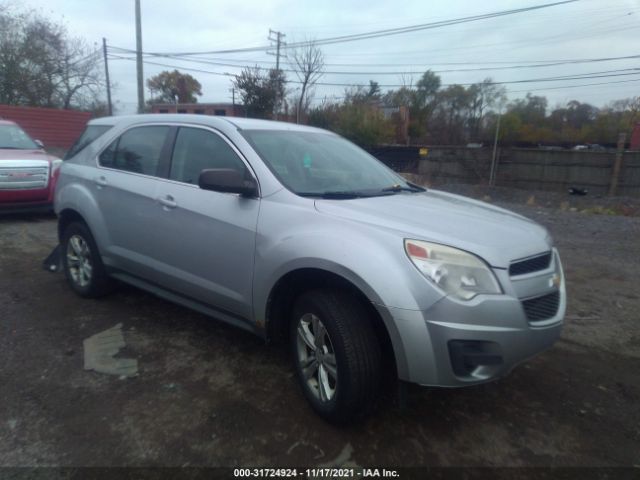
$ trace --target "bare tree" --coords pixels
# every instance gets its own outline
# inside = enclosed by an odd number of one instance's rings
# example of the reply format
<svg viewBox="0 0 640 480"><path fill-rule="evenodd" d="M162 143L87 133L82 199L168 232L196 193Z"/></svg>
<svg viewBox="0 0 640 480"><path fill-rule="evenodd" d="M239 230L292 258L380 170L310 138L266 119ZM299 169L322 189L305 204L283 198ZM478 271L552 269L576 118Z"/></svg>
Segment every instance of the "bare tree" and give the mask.
<svg viewBox="0 0 640 480"><path fill-rule="evenodd" d="M63 108L87 108L96 104L104 86L100 51L96 48L89 48L82 39L70 37L64 26L51 21L34 11L16 11L10 8L0 8L0 103L15 105L22 105Z"/></svg>
<svg viewBox="0 0 640 480"><path fill-rule="evenodd" d="M66 110L74 106L86 109L98 102L105 86L105 80L99 64L103 54L98 50L92 49L81 39L69 39L63 47L61 51L59 66L60 75L57 87L60 105Z"/></svg>
<svg viewBox="0 0 640 480"><path fill-rule="evenodd" d="M470 98L469 118L468 121L471 135L475 138L479 136L484 117L488 109L497 106L499 107L506 102L506 90L504 86L495 84L491 78L485 78L482 82L471 85L467 90Z"/></svg>
<svg viewBox="0 0 640 480"><path fill-rule="evenodd" d="M292 50L289 55L291 66L302 85L300 93L297 97L296 116L296 123L300 123L301 114L307 110L311 102L313 94L313 87L324 73L324 56L321 50L317 47L313 41L308 41L302 46Z"/></svg>

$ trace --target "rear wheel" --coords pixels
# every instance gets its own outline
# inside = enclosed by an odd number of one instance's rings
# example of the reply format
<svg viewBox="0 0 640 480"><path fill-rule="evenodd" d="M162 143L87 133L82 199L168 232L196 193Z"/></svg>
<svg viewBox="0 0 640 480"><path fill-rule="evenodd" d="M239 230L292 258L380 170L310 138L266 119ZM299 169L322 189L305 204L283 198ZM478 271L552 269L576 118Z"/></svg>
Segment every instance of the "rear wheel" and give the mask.
<svg viewBox="0 0 640 480"><path fill-rule="evenodd" d="M294 304L291 323L291 346L296 372L305 396L316 412L329 421L343 423L363 414L376 396L380 373L380 347L367 311L357 298L342 291L321 289L310 291L301 295Z"/></svg>
<svg viewBox="0 0 640 480"><path fill-rule="evenodd" d="M109 293L112 285L101 260L97 246L88 228L82 223L70 223L63 232L61 244L62 261L65 275L72 289L82 297L98 297Z"/></svg>

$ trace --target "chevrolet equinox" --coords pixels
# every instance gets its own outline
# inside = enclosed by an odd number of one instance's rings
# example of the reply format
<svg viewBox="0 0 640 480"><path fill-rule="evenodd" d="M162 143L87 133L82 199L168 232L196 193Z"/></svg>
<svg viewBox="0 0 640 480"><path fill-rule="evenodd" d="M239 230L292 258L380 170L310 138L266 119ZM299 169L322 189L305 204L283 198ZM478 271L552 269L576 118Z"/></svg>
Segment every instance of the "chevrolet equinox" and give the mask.
<svg viewBox="0 0 640 480"><path fill-rule="evenodd" d="M508 373L515 365L551 346L559 336L566 305L565 284L559 256L546 229L522 216L485 203L414 185L350 142L328 131L286 123L239 118L167 114L104 118L91 121L60 171L55 196L63 270L72 289L84 298L107 294L114 278L270 339L286 339L303 393L316 412L330 421L342 422L366 410L376 396L383 364L392 364L399 380L430 386L457 387L490 381Z"/></svg>

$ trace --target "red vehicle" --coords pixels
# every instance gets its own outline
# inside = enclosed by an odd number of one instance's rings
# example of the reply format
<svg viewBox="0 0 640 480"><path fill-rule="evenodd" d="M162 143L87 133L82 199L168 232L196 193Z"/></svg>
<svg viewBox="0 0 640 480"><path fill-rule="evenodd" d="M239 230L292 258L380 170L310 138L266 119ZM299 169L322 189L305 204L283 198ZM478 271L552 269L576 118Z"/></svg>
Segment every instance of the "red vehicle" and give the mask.
<svg viewBox="0 0 640 480"><path fill-rule="evenodd" d="M42 143L32 139L14 122L0 119L0 212L12 211L48 211L52 209L54 191L59 170L62 160L48 154L44 151Z"/></svg>

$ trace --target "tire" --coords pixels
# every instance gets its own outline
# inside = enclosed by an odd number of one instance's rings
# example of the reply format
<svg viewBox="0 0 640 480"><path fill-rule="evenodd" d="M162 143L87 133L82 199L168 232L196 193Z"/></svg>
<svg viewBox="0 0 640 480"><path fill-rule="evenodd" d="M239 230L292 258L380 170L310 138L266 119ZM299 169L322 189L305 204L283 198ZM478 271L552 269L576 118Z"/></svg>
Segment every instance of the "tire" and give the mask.
<svg viewBox="0 0 640 480"><path fill-rule="evenodd" d="M63 232L61 244L61 258L65 276L70 286L78 295L88 298L94 298L106 295L112 290L112 281L107 275L94 239L86 225L82 223L75 222L68 225Z"/></svg>
<svg viewBox="0 0 640 480"><path fill-rule="evenodd" d="M333 423L344 423L360 417L368 411L376 396L380 377L381 351L371 320L364 306L354 296L342 291L322 289L305 292L297 298L292 310L290 341L295 370L305 396L313 408L320 416Z"/></svg>

